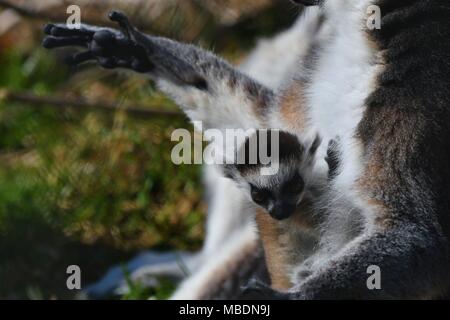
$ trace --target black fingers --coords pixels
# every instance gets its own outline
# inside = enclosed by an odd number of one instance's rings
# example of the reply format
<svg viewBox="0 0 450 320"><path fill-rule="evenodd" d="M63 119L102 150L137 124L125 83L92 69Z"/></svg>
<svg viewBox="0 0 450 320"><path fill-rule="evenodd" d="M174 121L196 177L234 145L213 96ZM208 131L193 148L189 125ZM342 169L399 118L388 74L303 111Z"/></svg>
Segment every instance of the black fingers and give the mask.
<svg viewBox="0 0 450 320"><path fill-rule="evenodd" d="M46 37L45 37L42 44L45 48L49 49L68 46L82 46L86 47L88 43L88 40L84 38L76 37L69 37L61 38L52 36L48 36Z"/></svg>
<svg viewBox="0 0 450 320"><path fill-rule="evenodd" d="M127 17L124 13L117 11L111 11L109 14L109 16L110 20L118 23L119 25L128 36L129 39L130 37L130 31L134 29L133 28Z"/></svg>
<svg viewBox="0 0 450 320"><path fill-rule="evenodd" d="M90 37L97 31L98 31L98 28L93 26L81 25L81 27L76 29L69 28L67 25L63 24L47 24L44 28L44 32L48 35L63 37L81 36Z"/></svg>
<svg viewBox="0 0 450 320"><path fill-rule="evenodd" d="M47 24L44 28L44 32L47 36L43 39L43 46L49 49L63 47L79 46L87 49L87 51L70 55L66 60L69 65L77 65L90 60L96 60L100 66L110 69L119 67L128 68L141 73L149 72L155 69L154 65L149 59L146 50L141 43L136 40L136 35L141 39L141 35L136 29L132 27L127 17L122 12L112 11L109 16L112 21L118 22L123 31L109 28L102 28L94 26L83 25L78 29L70 29L67 25L61 24Z"/></svg>
<svg viewBox="0 0 450 320"><path fill-rule="evenodd" d="M110 57L100 57L96 60L98 60L98 62L103 68L110 69L116 68L118 66L114 58Z"/></svg>
<svg viewBox="0 0 450 320"><path fill-rule="evenodd" d="M154 66L149 60L145 58L141 59L137 58L134 58L131 63L131 68L135 71L140 73L144 73L153 71L155 67Z"/></svg>
<svg viewBox="0 0 450 320"><path fill-rule="evenodd" d="M83 25L78 29L71 29L67 26L63 24L47 24L44 28L44 32L47 36L44 38L43 45L46 48L54 48L66 46L81 46L86 47L91 46L95 41L100 46L107 46L113 48L116 44L116 40L124 37L119 31L108 28L101 28L94 26Z"/></svg>
<svg viewBox="0 0 450 320"><path fill-rule="evenodd" d="M95 57L91 51L87 51L79 53L73 55L66 58L66 63L73 66L77 65L90 60L95 60Z"/></svg>
<svg viewBox="0 0 450 320"><path fill-rule="evenodd" d="M128 60L118 59L120 60L116 60L115 62L117 66L117 67L126 68L131 69L129 68L133 69L132 66L132 61Z"/></svg>
<svg viewBox="0 0 450 320"><path fill-rule="evenodd" d="M49 49L68 46L78 46L87 47L90 40L90 37L94 34L94 30L88 30L86 26L83 26L79 29L71 29L67 26L63 24L47 24L44 28L44 32L47 36L45 37L42 44L45 48Z"/></svg>
<svg viewBox="0 0 450 320"><path fill-rule="evenodd" d="M109 17L111 21L117 22L128 40L136 44L136 45L143 46L146 42L146 37L136 28L131 24L128 18L124 13L117 11L112 11L109 13Z"/></svg>
<svg viewBox="0 0 450 320"><path fill-rule="evenodd" d="M53 28L56 25L52 24L46 24L45 26L44 24L44 28L43 30L45 34L50 35L51 35L51 32Z"/></svg>
<svg viewBox="0 0 450 320"><path fill-rule="evenodd" d="M127 17L124 13L114 10L110 12L109 15L110 20L115 22L119 23L119 25L125 28L129 27L130 25L130 24Z"/></svg>

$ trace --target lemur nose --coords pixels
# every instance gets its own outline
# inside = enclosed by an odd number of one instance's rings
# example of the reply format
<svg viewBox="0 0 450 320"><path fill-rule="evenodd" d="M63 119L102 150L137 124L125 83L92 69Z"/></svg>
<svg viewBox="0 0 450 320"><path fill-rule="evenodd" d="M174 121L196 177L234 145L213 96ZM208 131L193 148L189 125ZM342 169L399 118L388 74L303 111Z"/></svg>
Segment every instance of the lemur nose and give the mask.
<svg viewBox="0 0 450 320"><path fill-rule="evenodd" d="M285 220L292 216L296 208L296 205L292 204L280 203L282 204L276 204L269 212L272 218L273 218L277 220Z"/></svg>

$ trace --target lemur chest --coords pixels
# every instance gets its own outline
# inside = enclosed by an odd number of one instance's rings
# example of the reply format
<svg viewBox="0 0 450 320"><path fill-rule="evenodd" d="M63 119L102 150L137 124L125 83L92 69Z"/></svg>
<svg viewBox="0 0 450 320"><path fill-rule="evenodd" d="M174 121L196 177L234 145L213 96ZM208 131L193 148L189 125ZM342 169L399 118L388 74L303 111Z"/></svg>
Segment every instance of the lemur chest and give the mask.
<svg viewBox="0 0 450 320"><path fill-rule="evenodd" d="M306 95L307 107L312 124L314 130L320 133L324 141L329 141L338 137L341 149L342 163L340 174L335 181L344 188L351 186L358 175L362 167L361 159L362 147L355 135L358 125L362 119L366 108L365 101L375 88L375 83L378 67L376 62L374 49L370 45L364 31L359 28L349 25L336 30L319 54L317 66L311 77ZM326 155L327 143L323 143L319 155Z"/></svg>
<svg viewBox="0 0 450 320"><path fill-rule="evenodd" d="M353 135L365 111L365 100L374 89L374 82L376 71L373 56L374 54L370 48L367 40L360 31L343 35L337 34L327 45L319 55L319 61L316 69L311 78L310 84L306 93L308 106L313 124L322 135L325 140L333 139L337 136L345 137Z"/></svg>

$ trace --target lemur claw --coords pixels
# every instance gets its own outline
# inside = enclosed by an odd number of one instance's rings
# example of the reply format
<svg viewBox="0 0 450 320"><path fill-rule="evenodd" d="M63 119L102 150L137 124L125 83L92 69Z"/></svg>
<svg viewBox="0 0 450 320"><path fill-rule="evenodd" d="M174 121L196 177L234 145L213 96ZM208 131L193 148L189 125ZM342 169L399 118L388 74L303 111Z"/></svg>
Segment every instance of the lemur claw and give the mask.
<svg viewBox="0 0 450 320"><path fill-rule="evenodd" d="M125 14L121 12L116 10L111 10L108 15L111 21L119 22L120 23L122 21L127 20L127 18Z"/></svg>
<svg viewBox="0 0 450 320"><path fill-rule="evenodd" d="M117 22L122 29L127 30L131 29L132 28L127 16L123 13L115 10L113 10L108 15L111 21L116 22Z"/></svg>
<svg viewBox="0 0 450 320"><path fill-rule="evenodd" d="M131 24L127 16L122 12L113 10L109 13L109 17L111 21L118 23L127 40L128 40L145 51L145 47L144 45L147 41L146 37L138 30Z"/></svg>

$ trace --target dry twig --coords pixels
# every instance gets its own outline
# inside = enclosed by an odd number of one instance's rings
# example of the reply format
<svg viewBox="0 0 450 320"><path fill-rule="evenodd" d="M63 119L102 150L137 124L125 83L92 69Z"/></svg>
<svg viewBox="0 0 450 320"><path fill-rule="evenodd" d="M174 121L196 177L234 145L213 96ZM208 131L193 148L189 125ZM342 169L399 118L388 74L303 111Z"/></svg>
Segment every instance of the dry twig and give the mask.
<svg viewBox="0 0 450 320"><path fill-rule="evenodd" d="M178 111L161 110L142 105L126 105L103 101L90 102L82 98L61 97L53 96L40 96L30 92L24 91L18 92L4 89L0 91L0 101L19 102L28 104L35 107L44 106L51 106L63 109L70 107L74 107L86 110L94 110L113 111L122 110L132 116L141 118L170 117L184 117L184 114Z"/></svg>

